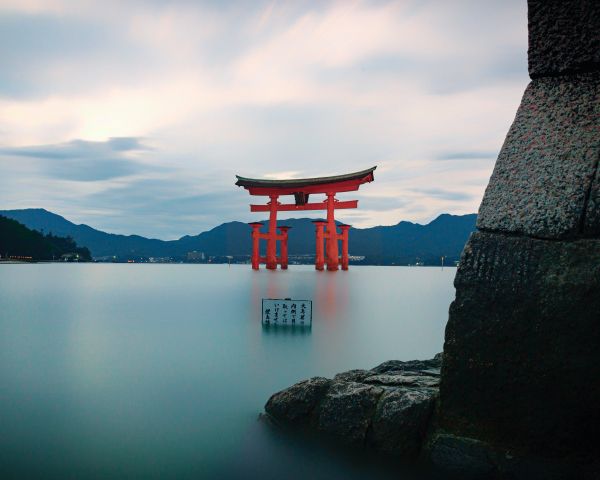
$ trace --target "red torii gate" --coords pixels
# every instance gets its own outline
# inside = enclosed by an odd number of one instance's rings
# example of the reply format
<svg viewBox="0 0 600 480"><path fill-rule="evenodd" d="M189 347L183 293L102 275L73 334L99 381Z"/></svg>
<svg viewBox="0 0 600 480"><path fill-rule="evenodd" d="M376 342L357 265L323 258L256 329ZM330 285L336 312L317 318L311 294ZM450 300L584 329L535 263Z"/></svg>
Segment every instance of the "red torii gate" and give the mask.
<svg viewBox="0 0 600 480"><path fill-rule="evenodd" d="M244 187L252 195L269 197L270 201L265 205L250 205L251 212L269 212L269 229L267 233L261 233L262 222L251 222L253 243L252 258L252 268L258 270L260 263L266 263L266 269L276 269L279 263L282 269L287 269L288 263L287 243L289 226L277 226L277 211L327 210L327 221L314 221L316 228L316 251L315 268L322 271L327 264L327 270L338 270L340 262L338 247L338 240L342 240L342 251L341 264L342 270L348 270L348 237L350 225L340 225L341 234L337 232L334 215L334 209L344 209L357 208L358 200L342 201L335 199L336 193L358 190L361 184L373 181L375 167L362 171L343 175L313 178L276 180L268 179L253 179L237 176L236 185ZM310 194L324 194L328 197L324 201L308 203ZM294 195L295 204L283 204L278 201L279 196ZM267 240L266 258L259 255L259 244L261 238ZM280 257L276 255L278 239L280 243ZM327 244L324 250L323 241Z"/></svg>

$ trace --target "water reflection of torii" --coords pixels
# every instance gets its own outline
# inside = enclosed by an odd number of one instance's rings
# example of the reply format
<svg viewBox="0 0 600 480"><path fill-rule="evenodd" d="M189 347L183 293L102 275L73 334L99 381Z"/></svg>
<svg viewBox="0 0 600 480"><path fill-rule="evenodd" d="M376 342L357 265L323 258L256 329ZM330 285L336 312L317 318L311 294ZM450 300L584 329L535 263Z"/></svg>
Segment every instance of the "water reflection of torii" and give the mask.
<svg viewBox="0 0 600 480"><path fill-rule="evenodd" d="M335 199L336 193L358 190L361 184L373 181L375 167L362 171L343 175L302 179L287 179L281 180L244 178L236 175L237 179L236 185L244 187L252 195L269 197L270 201L265 205L250 205L251 212L270 212L268 233L261 233L260 229L264 224L257 222L251 223L253 244L252 268L257 270L260 263L266 263L266 269L276 269L279 263L284 270L288 265L287 243L289 227L283 226L277 227L277 211L327 210L327 221L315 221L316 229L316 248L315 269L322 270L327 264L327 270L338 270L340 262L338 247L338 240L342 240L342 249L341 266L343 270L348 270L348 237L349 225L339 225L341 233L337 231L333 210L357 208L359 200L341 201ZM309 194L324 194L328 197L322 202L308 203ZM295 204L283 204L278 202L279 196L294 195ZM259 256L259 239L267 240L266 257ZM280 257L276 256L278 239L280 243ZM323 241L327 244L324 250Z"/></svg>

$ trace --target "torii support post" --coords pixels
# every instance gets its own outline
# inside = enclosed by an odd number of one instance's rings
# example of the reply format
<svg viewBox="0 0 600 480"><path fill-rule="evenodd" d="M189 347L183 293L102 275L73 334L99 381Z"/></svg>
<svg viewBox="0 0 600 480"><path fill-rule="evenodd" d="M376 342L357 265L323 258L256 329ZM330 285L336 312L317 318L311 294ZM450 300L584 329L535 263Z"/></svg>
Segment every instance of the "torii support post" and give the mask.
<svg viewBox="0 0 600 480"><path fill-rule="evenodd" d="M276 244L277 238L277 234L276 230L277 226L277 217L278 195L270 195L270 200L269 205L270 209L269 228L267 239L266 266L267 269L277 269Z"/></svg>
<svg viewBox="0 0 600 480"><path fill-rule="evenodd" d="M348 250L349 234L350 225L340 225L339 228L341 229L342 251L341 262L341 266L342 270L348 270L349 260Z"/></svg>
<svg viewBox="0 0 600 480"><path fill-rule="evenodd" d="M281 232L280 238L281 236L280 251L280 261L281 269L288 269L288 232L291 227L287 226L281 226L277 228Z"/></svg>
<svg viewBox="0 0 600 480"><path fill-rule="evenodd" d="M338 235L334 217L335 201L335 193L327 192L327 231L325 235L326 241L326 256L327 270L332 271L338 270L339 262Z"/></svg>
<svg viewBox="0 0 600 480"><path fill-rule="evenodd" d="M323 221L312 221L315 225L316 229L316 247L315 266L316 270L323 270L325 262L324 255L324 248L323 244L324 240L324 229L327 222Z"/></svg>
<svg viewBox="0 0 600 480"><path fill-rule="evenodd" d="M259 269L260 258L259 251L259 243L261 235L260 233L260 229L263 225L263 223L258 222L249 223L252 229L252 255L251 259L252 265L252 269L257 270Z"/></svg>

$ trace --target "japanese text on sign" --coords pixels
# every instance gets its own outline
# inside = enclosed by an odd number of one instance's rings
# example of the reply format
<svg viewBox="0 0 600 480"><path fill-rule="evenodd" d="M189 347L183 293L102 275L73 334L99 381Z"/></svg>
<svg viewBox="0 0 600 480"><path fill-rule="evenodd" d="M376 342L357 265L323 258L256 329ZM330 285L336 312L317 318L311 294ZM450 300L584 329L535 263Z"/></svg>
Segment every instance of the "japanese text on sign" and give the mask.
<svg viewBox="0 0 600 480"><path fill-rule="evenodd" d="M275 299L262 299L262 325L307 326L312 326L312 300Z"/></svg>

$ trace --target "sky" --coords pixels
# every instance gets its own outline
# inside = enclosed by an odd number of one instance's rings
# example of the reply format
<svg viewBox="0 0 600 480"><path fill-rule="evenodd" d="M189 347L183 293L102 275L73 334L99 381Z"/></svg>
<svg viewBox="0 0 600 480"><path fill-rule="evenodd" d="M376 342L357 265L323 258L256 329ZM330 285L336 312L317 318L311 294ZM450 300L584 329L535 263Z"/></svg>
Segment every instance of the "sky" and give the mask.
<svg viewBox="0 0 600 480"><path fill-rule="evenodd" d="M476 213L495 161L528 81L526 0L272 1L0 0L0 209L46 208L76 223L84 223L104 231L168 239L197 234L227 221L258 221L264 214L250 214L248 204L265 202L264 197L250 197L245 189L235 186L235 175L259 178L297 178L348 173L376 166L375 181L338 198L359 200L359 209L337 211L336 218L357 227L397 224L401 219L426 224L441 213Z"/></svg>

